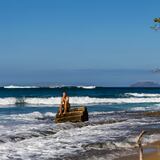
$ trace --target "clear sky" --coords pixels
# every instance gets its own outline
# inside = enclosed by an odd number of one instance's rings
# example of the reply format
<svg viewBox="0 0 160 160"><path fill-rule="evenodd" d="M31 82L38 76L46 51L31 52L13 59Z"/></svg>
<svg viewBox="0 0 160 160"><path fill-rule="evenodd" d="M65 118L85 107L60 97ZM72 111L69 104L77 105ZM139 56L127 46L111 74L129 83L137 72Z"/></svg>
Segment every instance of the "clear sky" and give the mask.
<svg viewBox="0 0 160 160"><path fill-rule="evenodd" d="M44 81L53 82L55 77L57 83L59 80L57 75L57 71L68 70L84 70L88 69L95 70L117 70L150 70L156 67L160 67L160 31L154 31L150 29L150 26L154 25L153 18L160 17L160 0L4 0L0 0L0 69L1 83L10 82L15 81L13 82L31 81L39 82ZM65 77L62 72L60 78L65 80ZM37 77L33 76L37 73ZM39 81L35 78L39 77ZM31 77L27 79L28 75Z"/></svg>

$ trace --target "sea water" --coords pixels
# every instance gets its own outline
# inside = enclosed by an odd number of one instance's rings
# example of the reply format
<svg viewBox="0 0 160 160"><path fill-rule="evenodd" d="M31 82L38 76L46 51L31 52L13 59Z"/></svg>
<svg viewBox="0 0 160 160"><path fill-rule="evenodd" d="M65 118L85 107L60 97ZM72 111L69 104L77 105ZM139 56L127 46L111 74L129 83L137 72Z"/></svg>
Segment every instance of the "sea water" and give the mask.
<svg viewBox="0 0 160 160"><path fill-rule="evenodd" d="M150 131L144 137L144 144L147 143L153 142L160 139L160 122L158 117L146 117L143 113L147 111L160 111L160 88L113 88L90 86L51 86L47 87L29 86L5 86L0 88L0 160L33 160L70 159L106 159L111 160L121 156L131 154L136 143L136 138L142 130ZM54 120L63 91L66 91L70 97L70 102L72 107L81 106L86 106L89 113L89 121L82 123L68 123L55 124Z"/></svg>

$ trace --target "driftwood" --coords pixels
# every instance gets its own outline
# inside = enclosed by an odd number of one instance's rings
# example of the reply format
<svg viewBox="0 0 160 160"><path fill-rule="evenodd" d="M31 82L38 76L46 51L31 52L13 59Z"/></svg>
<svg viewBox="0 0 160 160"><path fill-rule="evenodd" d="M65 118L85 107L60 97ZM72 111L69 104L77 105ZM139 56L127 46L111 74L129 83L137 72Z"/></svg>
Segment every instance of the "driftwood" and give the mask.
<svg viewBox="0 0 160 160"><path fill-rule="evenodd" d="M145 114L143 115L148 116L155 117L153 116L157 117L158 116L159 118L160 114L160 111L150 111L148 112L143 113Z"/></svg>
<svg viewBox="0 0 160 160"><path fill-rule="evenodd" d="M88 112L86 107L77 107L79 108L74 108L70 109L70 111L65 114L58 115L60 114L58 112L55 119L56 124L57 123L61 123L69 121L70 122L81 122L88 121Z"/></svg>
<svg viewBox="0 0 160 160"><path fill-rule="evenodd" d="M142 131L138 137L137 139L137 143L139 148L139 160L143 160L143 149L142 140L143 136L146 132L147 131Z"/></svg>

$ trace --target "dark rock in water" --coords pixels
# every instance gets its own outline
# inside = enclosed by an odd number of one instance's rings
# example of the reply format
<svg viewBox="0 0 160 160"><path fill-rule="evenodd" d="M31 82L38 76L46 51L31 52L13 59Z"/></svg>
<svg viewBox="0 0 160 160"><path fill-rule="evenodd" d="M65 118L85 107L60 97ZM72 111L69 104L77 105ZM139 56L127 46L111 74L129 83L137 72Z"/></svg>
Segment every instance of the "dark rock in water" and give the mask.
<svg viewBox="0 0 160 160"><path fill-rule="evenodd" d="M63 114L60 115L57 113L55 120L56 123L61 123L69 121L70 122L81 122L88 121L88 112L86 107L78 107L80 108L76 108L70 109L70 111L63 115Z"/></svg>
<svg viewBox="0 0 160 160"><path fill-rule="evenodd" d="M147 82L138 82L134 84L133 84L129 87L160 87L160 84L150 81L145 81Z"/></svg>

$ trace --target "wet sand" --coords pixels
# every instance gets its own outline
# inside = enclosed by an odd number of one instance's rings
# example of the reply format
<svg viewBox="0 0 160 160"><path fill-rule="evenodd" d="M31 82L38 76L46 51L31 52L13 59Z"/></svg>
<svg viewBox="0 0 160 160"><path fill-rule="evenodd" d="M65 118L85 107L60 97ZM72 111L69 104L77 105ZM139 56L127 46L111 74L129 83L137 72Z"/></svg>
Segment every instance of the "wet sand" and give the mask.
<svg viewBox="0 0 160 160"><path fill-rule="evenodd" d="M160 160L160 141L158 141L147 145L143 147L144 149L143 156L143 160ZM139 154L135 154L137 155L132 155L124 157L122 157L115 160L139 160ZM138 149L137 147L137 151L138 153Z"/></svg>

